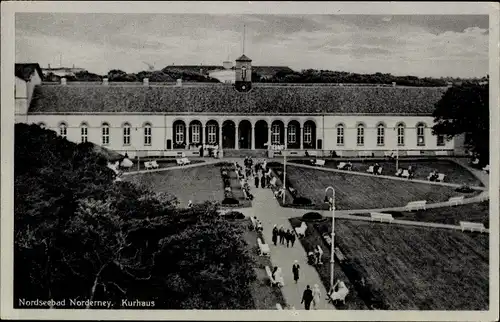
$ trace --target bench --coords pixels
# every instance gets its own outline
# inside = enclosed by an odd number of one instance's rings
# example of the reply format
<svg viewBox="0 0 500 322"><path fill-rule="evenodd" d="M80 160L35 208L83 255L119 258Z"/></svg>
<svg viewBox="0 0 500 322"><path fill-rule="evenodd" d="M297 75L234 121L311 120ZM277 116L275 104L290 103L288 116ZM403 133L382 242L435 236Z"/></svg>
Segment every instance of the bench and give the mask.
<svg viewBox="0 0 500 322"><path fill-rule="evenodd" d="M308 151L308 154L311 156L317 156L318 155L317 151Z"/></svg>
<svg viewBox="0 0 500 322"><path fill-rule="evenodd" d="M179 158L181 159L176 159L177 165L182 166L190 163L190 161L186 158Z"/></svg>
<svg viewBox="0 0 500 322"><path fill-rule="evenodd" d="M304 222L303 221L300 227L296 227L295 230L295 231L299 238L300 237L304 237L305 235L305 233L307 229L307 224Z"/></svg>
<svg viewBox="0 0 500 322"><path fill-rule="evenodd" d="M374 170L374 166L369 166L369 168L367 170L368 173L373 173Z"/></svg>
<svg viewBox="0 0 500 322"><path fill-rule="evenodd" d="M409 211L422 209L424 210L426 209L426 205L427 201L426 200L422 200L420 201L416 201L410 202L404 207Z"/></svg>
<svg viewBox="0 0 500 322"><path fill-rule="evenodd" d="M407 169L403 170L403 171L401 175L401 177L409 178L410 176L410 174L408 170Z"/></svg>
<svg viewBox="0 0 500 322"><path fill-rule="evenodd" d="M340 162L337 167L337 169L338 169L342 170L346 165L346 163L344 162Z"/></svg>
<svg viewBox="0 0 500 322"><path fill-rule="evenodd" d="M144 162L144 166L146 170L152 169L153 167L152 163L148 161L146 162Z"/></svg>
<svg viewBox="0 0 500 322"><path fill-rule="evenodd" d="M448 202L449 202L451 206L456 205L463 204L464 200L464 196L460 196L456 197L453 197L449 198Z"/></svg>
<svg viewBox="0 0 500 322"><path fill-rule="evenodd" d="M442 173L439 173L438 175L438 179L437 177L436 181L441 182L443 182L445 178L446 175Z"/></svg>
<svg viewBox="0 0 500 322"><path fill-rule="evenodd" d="M276 309L279 310L283 310L283 309L280 303L277 303L276 305Z"/></svg>
<svg viewBox="0 0 500 322"><path fill-rule="evenodd" d="M159 166L156 160L155 161L151 161L151 165L154 169L158 169L159 167Z"/></svg>
<svg viewBox="0 0 500 322"><path fill-rule="evenodd" d="M272 275L272 274L271 270L269 266L265 266L265 270L268 277L270 281L271 286L277 285L278 284L274 279Z"/></svg>
<svg viewBox="0 0 500 322"><path fill-rule="evenodd" d="M394 220L393 216L392 215L387 213L371 212L370 215L372 221L375 220L379 220L380 222L387 221L390 223Z"/></svg>
<svg viewBox="0 0 500 322"><path fill-rule="evenodd" d="M407 152L407 156L420 156L421 154L422 153L418 150L410 150L408 151Z"/></svg>
<svg viewBox="0 0 500 322"><path fill-rule="evenodd" d="M485 228L484 224L471 222L460 221L460 226L463 232L465 230L470 230L472 233L475 229L476 230L480 232L483 233L486 228Z"/></svg>
<svg viewBox="0 0 500 322"><path fill-rule="evenodd" d="M316 159L314 163L313 164L317 166L324 166L325 164L325 160Z"/></svg>
<svg viewBox="0 0 500 322"><path fill-rule="evenodd" d="M341 301L345 304L345 299L346 297L349 293L349 289L347 288L343 282L340 282L338 291L335 292L334 290L337 284L335 284L331 291L327 293L327 296L329 300L333 303L338 300Z"/></svg>
<svg viewBox="0 0 500 322"><path fill-rule="evenodd" d="M379 167L378 171L377 171L380 176L382 173L382 169L384 168L380 167Z"/></svg>
<svg viewBox="0 0 500 322"><path fill-rule="evenodd" d="M336 246L334 251L338 261L341 262L345 261L346 260L346 256L341 252L341 250L337 247Z"/></svg>
<svg viewBox="0 0 500 322"><path fill-rule="evenodd" d="M395 176L399 176L397 177L401 176L402 172L403 174L403 169L399 168L395 174Z"/></svg>
<svg viewBox="0 0 500 322"><path fill-rule="evenodd" d="M438 156L446 156L448 155L448 151L435 151L435 155Z"/></svg>
<svg viewBox="0 0 500 322"><path fill-rule="evenodd" d="M268 244L263 244L261 238L257 238L257 241L260 253L260 256L270 256L270 249Z"/></svg>

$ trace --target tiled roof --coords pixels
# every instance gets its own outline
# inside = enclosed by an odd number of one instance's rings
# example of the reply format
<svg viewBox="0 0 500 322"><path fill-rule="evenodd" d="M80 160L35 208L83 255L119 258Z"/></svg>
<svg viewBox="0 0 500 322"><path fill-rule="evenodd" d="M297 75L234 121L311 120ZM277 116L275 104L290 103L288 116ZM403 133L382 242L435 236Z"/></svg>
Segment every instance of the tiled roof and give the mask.
<svg viewBox="0 0 500 322"><path fill-rule="evenodd" d="M251 62L252 60L250 58L243 54L243 55L236 59L236 61L246 61Z"/></svg>
<svg viewBox="0 0 500 322"><path fill-rule="evenodd" d="M253 113L343 113L370 114L400 114L431 115L436 104L447 88L427 87L404 87L328 86L273 86L255 85L249 93L240 93L231 86L225 85L181 86L115 86L39 85L35 89L29 112L89 112L158 112L168 113L185 112L208 113L212 112L248 114Z"/></svg>
<svg viewBox="0 0 500 322"><path fill-rule="evenodd" d="M31 77L35 71L38 71L40 78L43 78L43 73L38 63L16 63L15 66L15 76L19 77L25 81L29 81Z"/></svg>

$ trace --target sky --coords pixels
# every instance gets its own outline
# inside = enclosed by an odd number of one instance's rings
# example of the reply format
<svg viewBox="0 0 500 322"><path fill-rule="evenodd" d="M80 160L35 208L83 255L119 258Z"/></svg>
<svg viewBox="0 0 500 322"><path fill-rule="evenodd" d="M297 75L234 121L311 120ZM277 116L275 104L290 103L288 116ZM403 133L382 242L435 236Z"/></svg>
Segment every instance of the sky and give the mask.
<svg viewBox="0 0 500 322"><path fill-rule="evenodd" d="M334 70L359 73L390 73L394 75L413 75L421 77L482 77L488 73L488 15L351 15L234 15L182 14L98 14L66 13L16 13L16 63L37 62L43 67L60 65L81 67L98 74L105 74L112 69L120 69L130 73L149 69L145 62L160 69L168 65L222 65L222 61L229 59L233 61L243 53L243 32L245 24L245 54L253 60L252 65L271 65L288 66L296 70L309 68Z"/></svg>

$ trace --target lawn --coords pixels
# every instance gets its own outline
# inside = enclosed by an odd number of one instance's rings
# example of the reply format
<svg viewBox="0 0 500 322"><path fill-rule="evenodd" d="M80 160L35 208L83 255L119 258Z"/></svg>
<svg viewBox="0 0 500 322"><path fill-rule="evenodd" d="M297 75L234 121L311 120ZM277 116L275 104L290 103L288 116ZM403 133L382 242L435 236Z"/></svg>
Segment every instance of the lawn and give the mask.
<svg viewBox="0 0 500 322"><path fill-rule="evenodd" d="M247 228L251 225L250 219L240 220L238 224L241 225L244 231L244 238L248 245L248 248L254 262L254 268L257 278L251 285L251 291L255 309L270 310L276 310L276 304L279 303L286 309L286 302L280 288L271 286L265 270L265 266L271 267L271 263L268 257L258 256L257 233L254 231ZM259 234L264 243L263 235Z"/></svg>
<svg viewBox="0 0 500 322"><path fill-rule="evenodd" d="M395 219L419 221L424 222L432 222L455 225L459 225L459 221L465 221L483 223L485 227L489 227L489 202L485 202L468 204L459 206L449 207L444 207L425 210L421 210L412 212L399 212L389 211ZM366 214L352 214L359 216L371 216L365 213Z"/></svg>
<svg viewBox="0 0 500 322"><path fill-rule="evenodd" d="M346 257L351 269L356 271L357 276L362 276L365 282L383 303L384 308L394 310L488 310L489 296L488 234L464 233L452 230L402 226L351 220L342 220L338 219L335 228L336 238L335 243ZM303 243L315 239L323 233L330 233L331 223L326 221L311 225L316 232L308 234ZM320 275L326 275L320 269ZM321 276L324 281L327 276Z"/></svg>
<svg viewBox="0 0 500 322"><path fill-rule="evenodd" d="M428 203L447 201L450 197L464 195L455 191L455 188L444 186L413 182L409 181L394 180L372 176L363 176L350 173L345 173L326 171L319 169L312 169L295 166L287 166L287 179L297 190L299 196L310 199L315 206L311 208L319 209L323 209L325 205L324 200L325 192L325 188L329 186L335 187L336 195L336 208L341 210L344 209L364 209L394 207L405 206L408 202L418 200L427 200ZM471 197L474 193L465 195Z"/></svg>
<svg viewBox="0 0 500 322"><path fill-rule="evenodd" d="M428 159L419 159L409 160L403 159L399 161L398 167L405 169L411 166L415 171L415 179L427 180L427 177L431 171L435 170L446 175L444 182L460 184L465 184L473 186L483 186L480 180L466 168L450 160ZM353 167L353 171L357 171L366 173L367 169L376 162L383 168L382 175L394 175L396 171L396 162L386 159L378 159L376 160L361 160L351 161ZM337 168L339 161L330 160L326 160L325 167L338 169ZM303 160L293 160L289 162L305 164L310 164L309 160L301 159ZM340 162L345 162L350 161L346 159Z"/></svg>
<svg viewBox="0 0 500 322"><path fill-rule="evenodd" d="M167 192L176 196L179 200L181 206L186 206L190 199L194 203L202 203L205 201L210 201L221 202L224 197L223 184L219 167L215 165L205 165L201 166L181 169L174 169L166 171L145 173L129 175L123 177L123 181L129 181L142 184L154 191L161 192Z"/></svg>

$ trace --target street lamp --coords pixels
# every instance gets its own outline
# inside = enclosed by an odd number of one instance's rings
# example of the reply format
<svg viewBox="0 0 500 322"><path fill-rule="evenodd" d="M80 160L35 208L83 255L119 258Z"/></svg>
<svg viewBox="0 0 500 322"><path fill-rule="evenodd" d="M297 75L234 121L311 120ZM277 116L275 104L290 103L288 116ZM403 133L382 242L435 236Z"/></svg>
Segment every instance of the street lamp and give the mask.
<svg viewBox="0 0 500 322"><path fill-rule="evenodd" d="M331 268L330 277L330 284L332 289L333 289L334 283L334 259L335 255L334 250L335 250L334 245L335 232L334 234L335 222L334 220L335 216L335 190L333 187L329 186L325 189L325 201L329 202L330 208L331 212L332 210L332 228L331 249L331 255L330 264ZM330 189L332 190L332 197L330 198L329 199L327 194Z"/></svg>
<svg viewBox="0 0 500 322"><path fill-rule="evenodd" d="M285 204L286 194L286 159L287 153L286 155L286 150L283 150L284 160L284 173L283 190L283 202L282 200L283 205Z"/></svg>
<svg viewBox="0 0 500 322"><path fill-rule="evenodd" d="M397 124L394 128L394 129L396 133L396 173L398 172L399 166L398 168L399 151L399 137L398 126Z"/></svg>

